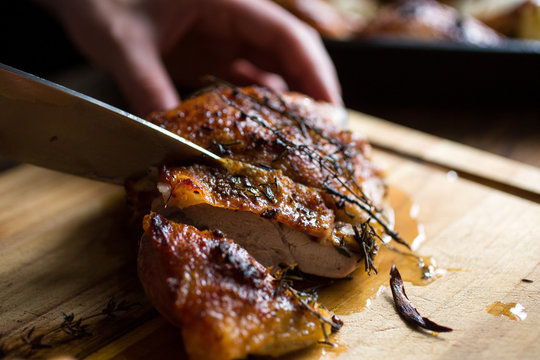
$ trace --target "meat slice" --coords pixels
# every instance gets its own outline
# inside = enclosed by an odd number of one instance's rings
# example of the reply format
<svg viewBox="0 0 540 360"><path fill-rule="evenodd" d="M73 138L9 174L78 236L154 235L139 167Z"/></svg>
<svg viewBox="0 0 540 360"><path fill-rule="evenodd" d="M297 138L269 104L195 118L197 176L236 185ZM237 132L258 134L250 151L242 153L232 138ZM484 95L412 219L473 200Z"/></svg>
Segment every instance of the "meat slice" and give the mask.
<svg viewBox="0 0 540 360"><path fill-rule="evenodd" d="M149 120L229 159L222 170L198 166L169 169L162 174L160 187L166 206L182 209L181 216L182 221L204 228L221 230L243 246L264 265L289 264L297 263L302 271L326 277L344 277L354 270L359 262L368 252L373 255L377 252L367 251L364 242L371 239L376 232L363 224L371 222L380 236L385 232L395 239L399 239L384 221L386 187L381 172L370 160L370 147L365 138L336 126L334 118L343 111L299 94L278 94L267 89L258 87L238 88L226 83L219 83L183 102L176 109L152 114ZM369 228L369 237L359 233ZM241 171L233 164L244 164Z"/></svg>
<svg viewBox="0 0 540 360"><path fill-rule="evenodd" d="M282 171L284 175L301 184L319 189L330 187L344 193L350 192L344 188L344 183L360 198L375 208L383 207L386 190L381 172L371 161L371 148L366 139L359 135L335 125L334 115L342 116L342 109L338 108L331 112L327 103L319 103L306 96L292 93L286 94L278 94L260 87L237 88L227 84L218 84L213 88L184 101L176 109L155 113L148 117L150 121L222 156L264 168L271 168Z"/></svg>
<svg viewBox="0 0 540 360"><path fill-rule="evenodd" d="M198 165L176 168L164 168L158 187L162 193L164 209L158 210L163 213L181 209L175 216L184 222L202 228L220 230L249 251L252 256L265 266L298 265L299 269L307 273L334 278L344 277L355 269L359 261L364 255L356 241L339 242L335 240L335 228L333 211L327 207L318 190L294 182L277 170L269 171L230 160L227 169Z"/></svg>
<svg viewBox="0 0 540 360"><path fill-rule="evenodd" d="M333 223L334 214L326 205L319 192L312 188L294 182L279 171L270 171L234 161L228 161L232 166L221 168L199 165L177 168L165 168L161 174L161 181L158 186L167 204L181 208L187 208L195 205L206 204L216 207L251 212L267 219L274 219L296 230L303 231L316 238L326 239L330 234Z"/></svg>
<svg viewBox="0 0 540 360"><path fill-rule="evenodd" d="M194 359L225 359L242 358L249 354L278 356L284 353L308 346L324 338L330 330L330 325L337 326L319 306L315 301L302 300L292 289L280 283L242 248L219 232L200 231L194 227L172 222L158 214L152 213L144 218L144 235L140 244L138 262L139 275L147 296L160 313L181 330L187 353Z"/></svg>

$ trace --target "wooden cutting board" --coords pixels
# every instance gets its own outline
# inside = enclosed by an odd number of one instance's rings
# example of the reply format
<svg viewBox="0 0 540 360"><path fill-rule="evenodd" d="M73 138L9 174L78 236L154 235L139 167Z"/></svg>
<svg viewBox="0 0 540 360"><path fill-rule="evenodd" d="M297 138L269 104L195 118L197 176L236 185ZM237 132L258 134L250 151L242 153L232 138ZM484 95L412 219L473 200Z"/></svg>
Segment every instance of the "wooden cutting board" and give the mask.
<svg viewBox="0 0 540 360"><path fill-rule="evenodd" d="M408 327L395 312L389 288L385 286L367 308L357 301L362 290L351 283L326 292L322 300L342 317L346 325L331 339L339 345L335 350L321 345L289 355L287 359L413 358L417 359L482 358L540 358L540 170L356 113L351 113L350 128L365 133L375 146L374 157L376 162L387 169L389 184L407 193L419 209L418 218L425 230L426 240L418 250L420 254L434 256L440 267L450 270L443 276L425 287L406 284L407 294L423 315L455 329L453 333L435 334ZM146 299L137 279L135 261L140 225L130 221L122 188L24 165L0 174L0 357L49 358L61 355L92 359L113 359L186 358L179 333L156 313ZM486 308L497 301L522 304L528 316L520 321L489 314ZM376 276L389 277L386 272Z"/></svg>

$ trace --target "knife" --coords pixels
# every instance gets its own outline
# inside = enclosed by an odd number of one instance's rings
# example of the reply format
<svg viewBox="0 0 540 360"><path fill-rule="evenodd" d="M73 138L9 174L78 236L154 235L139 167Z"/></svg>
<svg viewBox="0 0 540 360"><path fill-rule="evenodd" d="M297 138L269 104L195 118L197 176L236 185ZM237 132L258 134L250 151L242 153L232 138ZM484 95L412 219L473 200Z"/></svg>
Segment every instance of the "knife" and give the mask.
<svg viewBox="0 0 540 360"><path fill-rule="evenodd" d="M203 161L221 161L220 157L205 149L177 135L127 112L57 84L0 63L0 157L36 165L97 180L121 184L127 179L145 174L152 167L166 163L177 164L189 162L198 158Z"/></svg>

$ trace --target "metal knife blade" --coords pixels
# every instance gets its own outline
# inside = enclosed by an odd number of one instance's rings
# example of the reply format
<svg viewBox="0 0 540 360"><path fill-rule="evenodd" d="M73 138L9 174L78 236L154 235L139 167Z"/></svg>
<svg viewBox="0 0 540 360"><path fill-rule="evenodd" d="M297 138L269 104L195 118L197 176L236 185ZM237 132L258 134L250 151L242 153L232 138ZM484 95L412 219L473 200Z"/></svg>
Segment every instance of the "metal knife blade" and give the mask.
<svg viewBox="0 0 540 360"><path fill-rule="evenodd" d="M219 161L220 157L205 149L177 135L129 113L77 92L6 65L0 64L0 157L36 165L98 180L120 184L130 177L144 174L149 168L165 163L182 163L202 157Z"/></svg>

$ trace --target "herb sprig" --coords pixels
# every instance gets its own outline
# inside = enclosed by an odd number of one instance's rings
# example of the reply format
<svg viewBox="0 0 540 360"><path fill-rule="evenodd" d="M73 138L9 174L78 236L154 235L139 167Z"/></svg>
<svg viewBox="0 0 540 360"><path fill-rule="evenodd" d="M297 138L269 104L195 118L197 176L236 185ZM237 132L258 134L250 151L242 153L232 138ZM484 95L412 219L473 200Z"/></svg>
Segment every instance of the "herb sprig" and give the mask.
<svg viewBox="0 0 540 360"><path fill-rule="evenodd" d="M124 300L118 302L114 297L110 297L105 307L98 312L84 317L77 318L74 313L68 315L64 312L60 313L63 321L57 326L46 331L37 331L36 326L32 327L19 338L20 342L8 347L5 342L0 344L0 359L7 356L22 357L27 357L32 355L39 350L52 348L53 344L46 341L46 337L51 341L53 335L61 332L69 336L67 339L63 339L62 342L94 336L89 330L90 325L87 321L93 318L100 317L112 318L116 317L118 312L127 311L136 306L141 305L137 302L131 302ZM0 333L0 340L2 335Z"/></svg>
<svg viewBox="0 0 540 360"><path fill-rule="evenodd" d="M250 95L245 93L233 85L222 81L217 82L213 87L214 91L224 103L238 111L243 118L247 118L253 121L269 131L277 137L276 142L286 149L284 150L288 153L295 150L306 155L329 174L323 185L323 190L339 199L337 202L343 201L357 206L371 218L377 222L392 239L410 249L410 245L406 242L383 221L378 214L381 211L374 207L363 192L360 185L357 183L349 166L342 167L332 154L326 154L319 149L316 149L305 144L296 144L288 139L282 131L269 125L266 121L256 114L249 113L238 104L224 95L220 90L221 87L225 86L233 90L234 95L242 95L247 99L261 106L264 106L285 116L297 122L302 132L311 131L330 143L339 147L339 151L345 152L345 157L351 157L345 150L346 146L326 137L321 130L312 125L304 118L300 115L287 110L286 103L279 95L278 98L283 107L282 109L270 104L269 98L264 98L262 102ZM330 186L329 181L331 179L337 181L350 195L345 194Z"/></svg>
<svg viewBox="0 0 540 360"><path fill-rule="evenodd" d="M300 291L293 288L294 282L297 281L303 281L305 280L302 273L298 271L296 265L280 268L274 272L274 278L278 283L274 291L274 298L285 292L289 294L298 301L301 307L309 312L317 318L321 325L324 337L324 340L319 343L332 346L336 345L329 341L329 337L326 326L330 327L332 333L337 331L344 325L340 318L336 315L329 318L321 313L315 306L317 303L318 295L314 288L309 290Z"/></svg>

